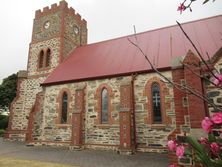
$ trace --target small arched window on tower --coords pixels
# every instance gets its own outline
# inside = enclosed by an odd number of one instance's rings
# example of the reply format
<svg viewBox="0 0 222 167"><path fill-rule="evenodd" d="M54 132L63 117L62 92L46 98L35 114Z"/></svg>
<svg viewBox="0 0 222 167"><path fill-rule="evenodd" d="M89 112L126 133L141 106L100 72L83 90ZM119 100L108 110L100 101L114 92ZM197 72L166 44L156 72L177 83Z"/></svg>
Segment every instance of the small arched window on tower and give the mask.
<svg viewBox="0 0 222 167"><path fill-rule="evenodd" d="M62 96L62 104L61 119L61 123L63 124L67 123L67 118L68 104L68 95L65 91Z"/></svg>
<svg viewBox="0 0 222 167"><path fill-rule="evenodd" d="M46 62L45 67L48 67L50 64L51 52L52 51L48 48L46 52Z"/></svg>
<svg viewBox="0 0 222 167"><path fill-rule="evenodd" d="M155 83L152 86L151 90L152 92L152 101L153 117L153 123L162 123L161 107L161 103L160 88L159 84Z"/></svg>
<svg viewBox="0 0 222 167"><path fill-rule="evenodd" d="M43 67L44 59L44 51L42 49L39 54L38 67L38 68L42 68Z"/></svg>
<svg viewBox="0 0 222 167"><path fill-rule="evenodd" d="M108 123L108 107L109 109L108 104L108 92L106 88L104 88L101 93L102 93L101 102L101 123Z"/></svg>

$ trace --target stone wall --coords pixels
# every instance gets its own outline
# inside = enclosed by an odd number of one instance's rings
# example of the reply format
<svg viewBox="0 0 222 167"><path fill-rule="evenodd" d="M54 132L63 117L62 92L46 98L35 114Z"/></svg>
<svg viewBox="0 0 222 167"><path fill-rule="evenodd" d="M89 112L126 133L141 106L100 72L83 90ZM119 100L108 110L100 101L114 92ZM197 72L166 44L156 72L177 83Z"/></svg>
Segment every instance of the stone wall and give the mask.
<svg viewBox="0 0 222 167"><path fill-rule="evenodd" d="M68 119L69 120L71 119L72 113L74 109L74 105L75 89L77 88L78 84L66 84L64 85L50 86L45 89L44 107L43 120L42 125L43 123L43 141L49 141L53 142L58 141L70 141L71 139L71 125L70 121L66 124L62 124L61 125L59 121L57 121L59 117L59 109L61 104L59 104L60 100L58 99L63 90L69 90L71 95L68 108L69 108Z"/></svg>
<svg viewBox="0 0 222 167"><path fill-rule="evenodd" d="M34 104L36 98L36 94L41 91L42 91L42 87L41 89L40 84L41 83L45 80L45 77L41 77L37 79L27 79L26 82L26 89L24 101L24 105L21 111L16 112L18 116L17 118L19 121L20 122L13 121L14 126L20 129L26 130L27 129L28 121L29 114Z"/></svg>
<svg viewBox="0 0 222 167"><path fill-rule="evenodd" d="M38 75L42 75L47 74L53 71L53 70L59 63L59 58L60 52L59 54L60 48L60 39L58 38L54 38L43 42L35 43L31 44L30 47L28 65L28 76L34 76L38 77ZM38 62L39 54L42 49L46 49L49 48L51 49L51 53L50 68L44 69L38 69Z"/></svg>
<svg viewBox="0 0 222 167"><path fill-rule="evenodd" d="M61 31L60 26L61 28L61 22L62 12L60 11L53 13L43 16L40 18L35 18L33 26L33 35L32 40L35 41L40 41L47 40L49 38L53 37L58 36ZM49 24L48 28L46 28L44 27L46 22L49 22Z"/></svg>
<svg viewBox="0 0 222 167"><path fill-rule="evenodd" d="M210 98L214 103L214 104L219 106L222 107L222 90L219 88L217 88L213 85L208 83L207 86L207 94L208 98ZM214 66L221 75L222 73L222 58L220 58L215 64ZM209 107L210 114L212 114L216 112L218 111L214 109L212 109L214 108L208 105Z"/></svg>
<svg viewBox="0 0 222 167"><path fill-rule="evenodd" d="M135 96L135 101L136 129L136 136L138 147L141 151L156 151L158 148L165 147L167 140L168 136L175 128L175 118L174 103L173 88L166 84L164 86L159 79L159 77L157 74L146 74L137 76L134 84ZM158 82L163 89L161 89L161 93L166 92L165 96L161 96L161 103L162 107L160 108L164 110L162 114L163 120L163 124L154 124L150 122L152 118L151 119L152 107L148 103L152 100L150 95L151 93L151 89L145 89L148 82L155 83L153 82ZM168 78L172 79L171 72L164 72L163 74ZM164 109L163 108L164 105Z"/></svg>
<svg viewBox="0 0 222 167"><path fill-rule="evenodd" d="M17 97L12 104L11 109L13 112L13 116L11 122L11 129L14 130L21 130L23 129L22 125L23 121L23 118L22 113L21 113L24 107L25 101L25 96L27 84L26 79L24 79L19 83L18 81L19 87L18 85L19 92L19 96L17 93Z"/></svg>
<svg viewBox="0 0 222 167"><path fill-rule="evenodd" d="M81 20L81 16L77 14L74 14L69 12L65 14L64 25L65 29L64 34L64 44L63 57L65 58L78 46L84 45L87 44L87 27L86 22L85 20Z"/></svg>
<svg viewBox="0 0 222 167"><path fill-rule="evenodd" d="M75 92L80 86L84 88L85 95L84 99L85 103L85 108L83 122L83 143L86 147L93 148L117 149L120 143L119 134L120 136L119 116L120 106L120 87L122 83L130 81L132 77L116 77L118 78L105 79L76 83L72 83L45 87L44 110L42 123L43 125L43 133L42 142L70 142L72 136L71 131L71 121L66 124L60 124L58 121L60 110L59 98L61 98L61 94L64 90L69 91L70 98L69 99L68 120L71 120L72 112L75 112ZM175 129L175 118L172 88L168 85L163 86L163 91L165 91L165 95L161 100L164 107L163 116L165 121L161 124L154 124L147 122L151 110L148 106L148 99L145 88L147 83L154 78L159 79L156 74L144 74L136 76L135 85L134 83L135 98L136 135L137 141L140 151L149 151L161 149L165 146L168 135ZM106 124L101 124L99 114L100 100L100 96L102 88L107 88L109 95L109 122ZM166 72L163 74L170 78L171 78L171 72Z"/></svg>

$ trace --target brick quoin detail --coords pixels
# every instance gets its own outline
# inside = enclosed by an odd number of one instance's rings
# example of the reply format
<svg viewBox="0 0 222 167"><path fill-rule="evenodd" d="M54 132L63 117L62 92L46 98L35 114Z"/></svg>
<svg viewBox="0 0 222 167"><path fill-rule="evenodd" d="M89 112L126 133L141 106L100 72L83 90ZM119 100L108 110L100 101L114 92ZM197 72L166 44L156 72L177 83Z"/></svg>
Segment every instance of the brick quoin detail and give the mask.
<svg viewBox="0 0 222 167"><path fill-rule="evenodd" d="M102 106L101 101L102 103L102 91L104 88L107 89L108 93L108 124L112 125L113 124L115 123L115 120L113 119L111 114L113 110L113 107L111 103L111 99L115 98L114 97L114 94L111 87L109 85L105 84L101 84L97 89L94 96L96 101L97 101L97 103L95 107L95 111L97 112L97 117L95 119L95 124L101 124L101 118Z"/></svg>
<svg viewBox="0 0 222 167"><path fill-rule="evenodd" d="M188 94L188 104L189 104L188 108L188 112L190 116L190 120L191 128L201 128L201 122L205 116L205 105L204 101L200 98L195 96L196 95ZM184 74L187 85L192 87L195 90L204 94L203 89L201 78L197 76L185 66L184 69ZM189 51L186 56L183 62L184 63L189 64L187 63L191 64L190 67L196 73L200 74L200 70L199 65L200 61L197 56L196 56L190 51Z"/></svg>
<svg viewBox="0 0 222 167"><path fill-rule="evenodd" d="M34 126L35 118L36 113L41 111L41 107L43 100L44 96L43 98L44 95L43 92L39 92L36 96L36 99L32 109L29 115L28 128L27 127L26 140L28 142L32 142L33 140L33 130Z"/></svg>
<svg viewBox="0 0 222 167"><path fill-rule="evenodd" d="M133 130L131 114L133 113L132 110L133 110L132 105L132 88L131 84L127 85L121 85L120 90L120 110L119 114L120 130L120 150L132 150L135 136L133 136L134 134L132 130Z"/></svg>
<svg viewBox="0 0 222 167"><path fill-rule="evenodd" d="M169 90L166 85L166 84L161 81L158 77L154 77L150 79L146 83L143 95L147 97L148 101L149 102L144 103L144 107L148 112L148 117L144 118L144 122L148 124L153 124L153 117L152 100L152 92L151 88L154 83L157 83L160 87L161 109L162 123L160 124L167 124L171 123L171 122L170 118L166 116L166 109L170 108L171 105L170 102L165 102L165 98L168 94L169 96Z"/></svg>
<svg viewBox="0 0 222 167"><path fill-rule="evenodd" d="M190 120L188 120L188 123L190 123L191 128L201 128L201 122L205 115L204 102L199 98L193 95L187 95L186 91L182 91L174 87L173 89L174 95L175 114L176 118L176 130L167 138L170 139L175 139L177 134L181 134L181 128L180 130L181 125L185 125L185 116L189 116ZM203 92L201 79L190 71L185 65L184 68L180 68L174 69L172 71L173 82L180 83L183 78L188 86L189 85L198 91ZM183 63L188 64L190 68L191 67L193 71L200 74L200 70L199 65L200 60L190 51L188 51L188 52L183 62ZM169 152L168 156L170 161L170 163L178 164L178 160L176 155L172 152ZM187 96L188 98L188 106L184 108L182 98L184 97Z"/></svg>
<svg viewBox="0 0 222 167"><path fill-rule="evenodd" d="M80 146L83 144L82 137L82 130L83 126L82 122L84 122L83 118L84 110L84 89L80 89L82 90L76 90L75 93L75 109L73 114L72 115L72 136L71 145Z"/></svg>
<svg viewBox="0 0 222 167"><path fill-rule="evenodd" d="M58 117L55 119L55 123L58 125L59 123L59 127L61 125L61 126L69 124L71 124L71 120L70 116L71 110L71 106L72 98L70 90L67 88L62 88L60 91L56 101L57 102L56 111L58 113ZM68 100L67 115L67 123L65 124L61 124L61 119L62 109L62 101L63 93L66 92L68 96Z"/></svg>
<svg viewBox="0 0 222 167"><path fill-rule="evenodd" d="M174 98L174 104L176 120L176 130L174 135L171 136L174 137L176 133L180 133L180 126L185 124L184 116L189 114L188 113L187 107L183 107L183 103L182 98L186 96L186 94L185 92L180 90L176 88L173 88ZM180 83L181 80L184 79L184 71L185 70L177 68L179 69L174 69L172 72L173 81L176 83Z"/></svg>

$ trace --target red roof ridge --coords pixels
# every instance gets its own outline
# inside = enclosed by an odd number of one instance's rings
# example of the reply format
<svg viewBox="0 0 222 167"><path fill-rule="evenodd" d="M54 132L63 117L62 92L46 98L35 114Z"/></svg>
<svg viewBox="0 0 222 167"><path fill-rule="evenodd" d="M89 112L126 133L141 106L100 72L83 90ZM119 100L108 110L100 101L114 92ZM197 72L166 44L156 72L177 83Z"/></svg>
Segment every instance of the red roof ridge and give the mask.
<svg viewBox="0 0 222 167"><path fill-rule="evenodd" d="M86 47L92 45L94 45L107 42L116 40L120 39L134 36L135 34L130 34L128 35L127 35L115 38L109 39L102 41L100 41L92 43L78 47L79 48ZM176 27L179 25L175 24L173 25L171 25L163 27L153 29L137 33L136 34L137 35L138 35L151 32L158 31L162 29L167 29L172 27ZM189 21L182 23L180 23L181 25L190 24L190 23L202 21L210 19L217 17L221 17L222 15L222 14L218 15L217 15L204 18L195 20Z"/></svg>

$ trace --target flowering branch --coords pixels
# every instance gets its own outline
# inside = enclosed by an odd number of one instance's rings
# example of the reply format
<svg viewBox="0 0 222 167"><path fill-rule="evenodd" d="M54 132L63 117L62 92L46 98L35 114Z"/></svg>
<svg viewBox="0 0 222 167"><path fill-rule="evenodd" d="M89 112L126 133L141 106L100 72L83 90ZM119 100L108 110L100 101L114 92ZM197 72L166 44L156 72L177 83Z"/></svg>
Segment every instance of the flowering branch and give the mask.
<svg viewBox="0 0 222 167"><path fill-rule="evenodd" d="M187 5L186 3L188 0L185 0L181 3L180 4L178 7L177 11L180 11L180 14L187 9L191 10L189 11L192 12L192 8L191 7L192 3L196 1L197 0L189 0L189 1ZM205 4L211 0L204 0L203 4ZM216 0L212 0L213 2Z"/></svg>
<svg viewBox="0 0 222 167"><path fill-rule="evenodd" d="M136 30L134 26L134 35L136 42L134 42L130 39L128 37L128 41L136 47L141 53L149 64L152 69L168 83L172 85L177 89L183 91L187 91L187 92L192 94L208 103L208 104L216 110L222 110L219 106L215 105L214 102L211 101L208 97L204 95L200 92L199 92L193 88L187 85L182 85L179 83L177 83L171 80L165 76L153 65L148 57L140 47L139 48L138 41L136 35Z"/></svg>
<svg viewBox="0 0 222 167"><path fill-rule="evenodd" d="M184 30L181 25L178 21L176 21L178 25L182 31L185 36L189 41L194 48L201 60L207 68L214 78L215 77L217 79L219 78L213 73L208 65L201 54L200 53L199 51L193 42Z"/></svg>

